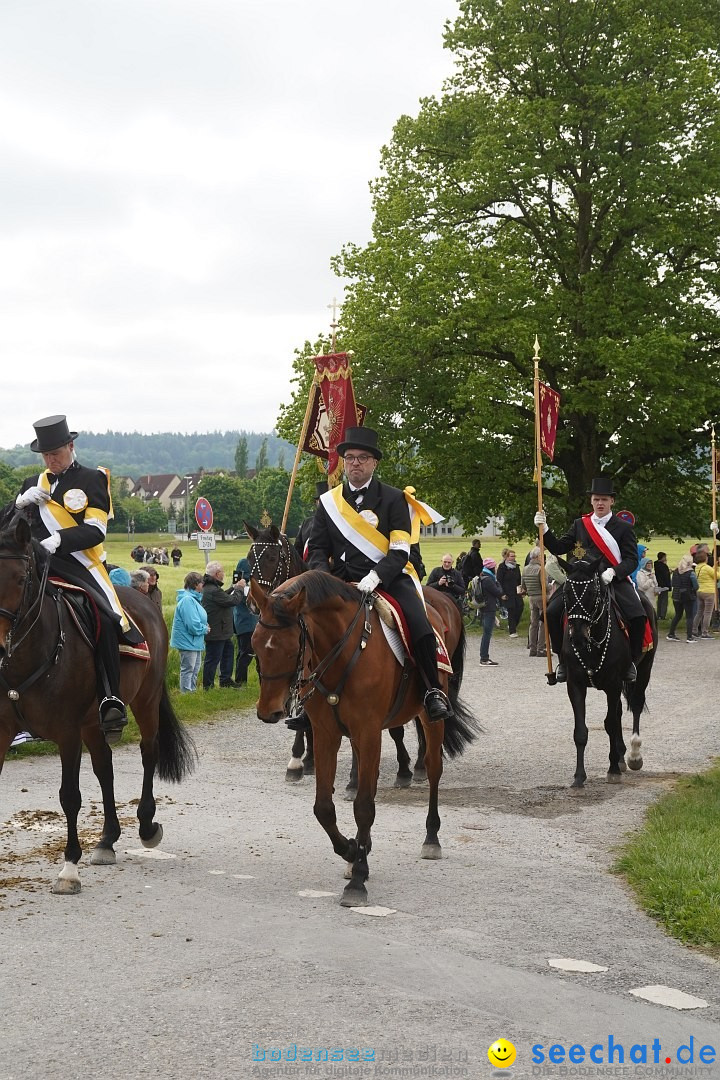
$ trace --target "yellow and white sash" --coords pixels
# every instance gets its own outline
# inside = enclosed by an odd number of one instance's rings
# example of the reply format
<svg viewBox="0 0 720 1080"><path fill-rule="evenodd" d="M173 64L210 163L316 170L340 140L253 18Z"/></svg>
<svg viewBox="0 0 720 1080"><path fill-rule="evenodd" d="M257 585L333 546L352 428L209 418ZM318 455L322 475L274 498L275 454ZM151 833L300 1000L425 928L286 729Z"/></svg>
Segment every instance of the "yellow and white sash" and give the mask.
<svg viewBox="0 0 720 1080"><path fill-rule="evenodd" d="M120 618L123 630L127 631L130 626L102 560L104 549L102 543L91 548L69 552L86 570L90 574L98 588L106 598L112 609ZM77 527L77 523L65 507L51 498L49 502L42 504L39 509L42 520L49 533L53 534L61 530ZM107 516L105 512L97 508L88 508L86 512L85 523L98 527L105 531ZM50 482L46 472L42 472L38 477L37 486L50 494Z"/></svg>

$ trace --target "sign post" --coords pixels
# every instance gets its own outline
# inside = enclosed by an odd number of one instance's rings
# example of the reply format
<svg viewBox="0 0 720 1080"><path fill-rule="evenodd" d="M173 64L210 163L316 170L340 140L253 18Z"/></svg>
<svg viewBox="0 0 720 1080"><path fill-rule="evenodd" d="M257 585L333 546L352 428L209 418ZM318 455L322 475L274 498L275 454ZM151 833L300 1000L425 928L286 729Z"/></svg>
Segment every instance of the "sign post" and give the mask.
<svg viewBox="0 0 720 1080"><path fill-rule="evenodd" d="M209 551L215 549L216 545L215 536L211 531L213 523L213 513L211 505L207 499L200 497L197 501L195 507L195 519L198 526L201 531L197 538L198 548L204 552L205 566L209 563Z"/></svg>

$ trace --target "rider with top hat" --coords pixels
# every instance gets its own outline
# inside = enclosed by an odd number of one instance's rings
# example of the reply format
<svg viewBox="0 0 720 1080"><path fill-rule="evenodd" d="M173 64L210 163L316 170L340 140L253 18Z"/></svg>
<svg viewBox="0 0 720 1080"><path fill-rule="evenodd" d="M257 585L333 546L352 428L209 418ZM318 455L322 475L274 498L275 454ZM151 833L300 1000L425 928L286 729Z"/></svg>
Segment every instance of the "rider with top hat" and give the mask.
<svg viewBox="0 0 720 1080"><path fill-rule="evenodd" d="M348 582L356 583L360 592L369 593L380 587L397 601L406 618L416 661L428 686L424 702L430 720L448 719L453 715L450 705L439 684L435 635L426 612L419 583L409 560L411 541L411 515L406 493L379 481L374 474L382 453L377 444L377 432L364 426L346 429L345 441L337 446L338 453L344 457L346 482L321 496L314 518L308 546L308 563L311 568L328 571Z"/></svg>
<svg viewBox="0 0 720 1080"><path fill-rule="evenodd" d="M130 627L106 570L104 544L110 508L109 478L105 470L83 467L75 458L74 441L78 433L69 431L65 415L55 415L38 420L33 426L37 436L30 445L31 450L42 455L46 468L38 475L26 479L15 501L16 507L28 516L33 536L49 554L51 574L85 588L95 600L100 620L100 637L96 650L97 679L100 723L108 741L117 742L127 721L126 708L120 696L119 631L129 631Z"/></svg>
<svg viewBox="0 0 720 1080"><path fill-rule="evenodd" d="M636 681L636 664L642 656L646 617L642 602L630 578L637 565L637 542L632 527L612 512L615 494L612 477L603 476L593 479L589 493L593 512L574 520L569 530L561 537L556 537L546 524L546 515L541 510L533 518L537 526L544 528L544 546L555 556L570 554L572 559L600 560L602 581L607 585L612 584L616 603L627 623L632 662L624 677L625 681ZM547 605L547 623L553 650L560 656L564 634L563 619L564 611L562 590L557 590ZM556 672L558 682L566 681L566 672L561 659Z"/></svg>

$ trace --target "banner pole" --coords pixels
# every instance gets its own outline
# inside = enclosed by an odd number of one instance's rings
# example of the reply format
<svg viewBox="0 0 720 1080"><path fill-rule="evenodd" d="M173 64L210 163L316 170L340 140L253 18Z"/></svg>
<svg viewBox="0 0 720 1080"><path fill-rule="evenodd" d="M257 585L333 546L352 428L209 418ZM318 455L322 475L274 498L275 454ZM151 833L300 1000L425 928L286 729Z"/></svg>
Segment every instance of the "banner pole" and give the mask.
<svg viewBox="0 0 720 1080"><path fill-rule="evenodd" d="M302 449L305 441L315 394L316 382L316 377L314 373L309 391L307 404L292 471L281 526L281 533L285 532L288 516Z"/></svg>
<svg viewBox="0 0 720 1080"><path fill-rule="evenodd" d="M711 427L711 449L712 483L711 489L712 495L712 521L716 522L716 497L717 485L716 481L717 473L717 460L715 436L715 429L714 424ZM713 591L714 595L714 612L717 617L718 609L717 566L717 553L718 549L717 540L717 531L713 535L713 567L716 578L715 587Z"/></svg>
<svg viewBox="0 0 720 1080"><path fill-rule="evenodd" d="M537 484L538 513L543 511L542 476L542 461L540 419L539 380L539 342L536 334L534 345L534 395L535 417L535 468ZM547 623L547 591L545 561L544 530L541 525L538 531L539 539L541 573L540 577L547 666L547 680L550 685L555 684L555 675L553 668L552 648Z"/></svg>

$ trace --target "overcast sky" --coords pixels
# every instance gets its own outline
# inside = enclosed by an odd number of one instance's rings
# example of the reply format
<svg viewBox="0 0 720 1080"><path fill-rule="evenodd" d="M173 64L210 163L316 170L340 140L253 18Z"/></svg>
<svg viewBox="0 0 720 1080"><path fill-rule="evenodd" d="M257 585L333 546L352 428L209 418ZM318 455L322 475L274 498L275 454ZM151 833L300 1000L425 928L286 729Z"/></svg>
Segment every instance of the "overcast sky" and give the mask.
<svg viewBox="0 0 720 1080"><path fill-rule="evenodd" d="M332 296L342 297L342 284L331 273L329 261L348 240L365 244L371 233L369 182L378 172L379 152L402 113L417 114L420 96L438 93L453 61L441 44L444 23L458 14L454 0L4 0L0 6L0 343L3 365L2 446L30 441L34 419L64 411L73 429L157 431L272 430L281 402L288 399L293 350L329 326Z"/></svg>

